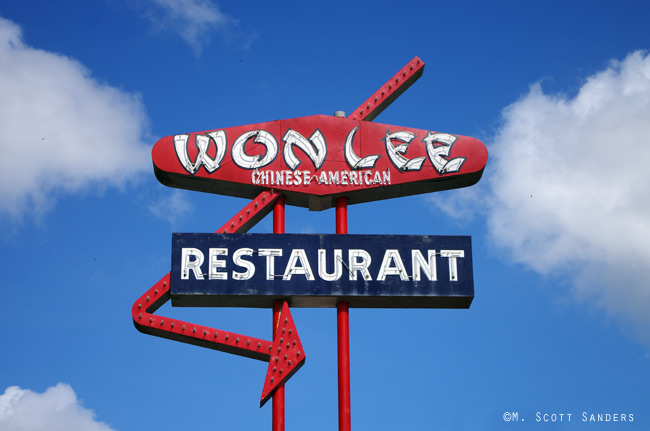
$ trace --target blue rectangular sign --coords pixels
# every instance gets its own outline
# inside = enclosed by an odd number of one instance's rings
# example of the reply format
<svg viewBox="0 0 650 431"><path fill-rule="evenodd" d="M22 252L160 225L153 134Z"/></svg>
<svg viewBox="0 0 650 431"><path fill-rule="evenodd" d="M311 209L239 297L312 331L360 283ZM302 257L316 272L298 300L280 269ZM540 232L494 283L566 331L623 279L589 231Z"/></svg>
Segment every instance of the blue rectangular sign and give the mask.
<svg viewBox="0 0 650 431"><path fill-rule="evenodd" d="M336 307L337 302L346 301L352 307L387 308L469 308L474 295L470 236L353 235L315 234L218 234L174 233L172 237L172 267L170 286L173 306L270 307L275 299L287 299L292 307Z"/></svg>

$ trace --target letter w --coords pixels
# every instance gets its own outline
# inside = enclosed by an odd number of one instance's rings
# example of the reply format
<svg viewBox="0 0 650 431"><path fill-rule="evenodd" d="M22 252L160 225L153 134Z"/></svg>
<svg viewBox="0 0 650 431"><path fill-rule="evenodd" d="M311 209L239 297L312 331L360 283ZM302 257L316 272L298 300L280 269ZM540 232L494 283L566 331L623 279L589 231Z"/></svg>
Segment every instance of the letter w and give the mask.
<svg viewBox="0 0 650 431"><path fill-rule="evenodd" d="M180 162L187 172L193 175L199 170L202 164L208 172L211 173L218 169L225 155L227 142L226 141L226 133L222 130L210 132L205 135L196 133L194 143L198 151L198 153L194 162L190 160L188 145L188 141L190 136L186 134L174 136L174 144L177 157ZM215 157L211 158L208 154L208 150L211 141L215 143L216 150Z"/></svg>

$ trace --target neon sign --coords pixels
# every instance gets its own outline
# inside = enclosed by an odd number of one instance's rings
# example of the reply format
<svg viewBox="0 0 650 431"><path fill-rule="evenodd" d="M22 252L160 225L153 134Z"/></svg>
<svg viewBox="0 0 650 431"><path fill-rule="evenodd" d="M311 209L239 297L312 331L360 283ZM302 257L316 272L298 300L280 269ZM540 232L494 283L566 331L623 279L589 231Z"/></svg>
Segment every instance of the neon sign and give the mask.
<svg viewBox="0 0 650 431"><path fill-rule="evenodd" d="M320 209L330 208L335 195L345 194L351 204L393 197L431 192L472 185L480 179L487 160L487 149L478 139L464 136L320 115L208 131L169 136L158 141L152 150L156 175L161 182L170 186L242 197L253 197L266 188L272 188L285 192L288 204Z"/></svg>

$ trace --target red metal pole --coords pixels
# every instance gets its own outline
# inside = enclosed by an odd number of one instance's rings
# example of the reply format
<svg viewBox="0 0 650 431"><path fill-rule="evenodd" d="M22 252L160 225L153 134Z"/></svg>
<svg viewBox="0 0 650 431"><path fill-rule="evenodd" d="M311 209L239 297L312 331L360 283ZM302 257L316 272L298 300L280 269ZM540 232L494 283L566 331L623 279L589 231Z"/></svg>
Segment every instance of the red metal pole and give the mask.
<svg viewBox="0 0 650 431"><path fill-rule="evenodd" d="M339 407L339 431L351 431L350 374L349 333L349 303L342 301L337 304L337 341L338 363L338 385ZM347 198L341 197L336 200L336 234L347 234Z"/></svg>
<svg viewBox="0 0 650 431"><path fill-rule="evenodd" d="M347 197L336 198L336 234L348 234L347 217Z"/></svg>
<svg viewBox="0 0 650 431"><path fill-rule="evenodd" d="M273 213L273 233L285 233L285 199L283 195L277 198L274 204Z"/></svg>
<svg viewBox="0 0 650 431"><path fill-rule="evenodd" d="M272 431L285 431L285 389L284 384L279 387L273 396L272 403ZM282 301L274 301L273 306L273 341L275 341L276 335L276 328L278 327L282 306Z"/></svg>
<svg viewBox="0 0 650 431"><path fill-rule="evenodd" d="M285 390L284 385L281 385L273 396L272 405L272 431L285 431ZM274 205L273 218L273 233L285 233L285 207L284 196L280 196L276 201ZM276 335L276 329L278 326L282 308L282 301L276 300L273 304L273 341L275 341Z"/></svg>

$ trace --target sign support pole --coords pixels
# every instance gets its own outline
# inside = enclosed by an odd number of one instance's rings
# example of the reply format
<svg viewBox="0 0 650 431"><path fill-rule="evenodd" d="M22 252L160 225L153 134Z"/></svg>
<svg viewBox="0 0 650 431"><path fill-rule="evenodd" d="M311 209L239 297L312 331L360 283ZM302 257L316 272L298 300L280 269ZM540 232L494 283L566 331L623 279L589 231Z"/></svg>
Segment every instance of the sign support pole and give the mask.
<svg viewBox="0 0 650 431"><path fill-rule="evenodd" d="M416 81L423 73L424 63L416 56L410 63L405 66L394 76L351 114L346 118L370 122L375 118L389 105ZM337 304L338 381L339 405L339 431L351 431L350 382L349 335L349 303L342 301ZM338 197L335 202L336 210L336 234L347 234L347 197ZM345 112L337 111L334 116L345 117Z"/></svg>
<svg viewBox="0 0 650 431"><path fill-rule="evenodd" d="M285 387L283 383L277 390L273 396L272 405L272 431L285 431ZM284 196L280 196L276 201L274 205L273 216L273 234L281 234L285 233L285 207ZM275 343L282 307L282 300L277 300L273 302L273 318L272 322L273 340Z"/></svg>
<svg viewBox="0 0 650 431"><path fill-rule="evenodd" d="M339 431L351 431L350 363L349 342L349 306L348 302L342 301L337 304L337 341L338 363L338 385L339 407ZM336 199L336 234L348 234L347 217L347 197L341 197Z"/></svg>

